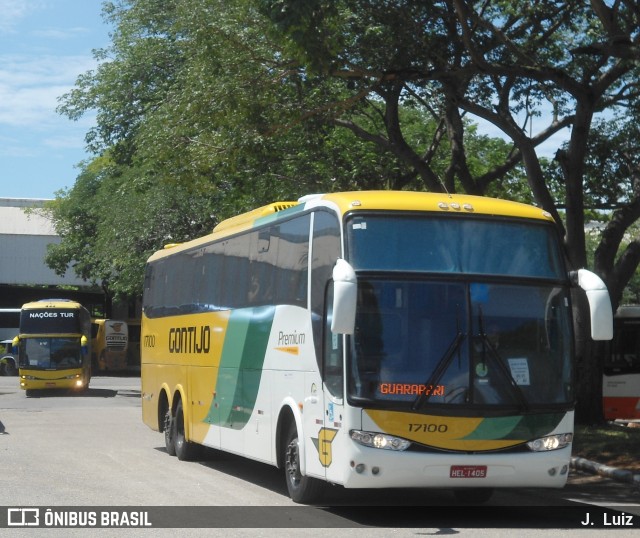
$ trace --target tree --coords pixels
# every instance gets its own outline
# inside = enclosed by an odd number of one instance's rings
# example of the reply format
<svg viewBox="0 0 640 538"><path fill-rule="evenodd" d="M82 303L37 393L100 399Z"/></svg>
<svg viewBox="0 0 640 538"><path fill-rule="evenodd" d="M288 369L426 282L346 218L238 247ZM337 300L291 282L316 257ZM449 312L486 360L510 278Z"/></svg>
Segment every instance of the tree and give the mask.
<svg viewBox="0 0 640 538"><path fill-rule="evenodd" d="M59 273L63 273L71 266L77 275L101 287L108 297L127 300L141 295L145 261L149 255L166 244L184 241L209 231L216 221L216 198L196 195L191 184L170 183L159 188L139 169L115 165L106 155L86 163L71 189L57 193L56 198L46 206L45 210L53 221L56 232L61 238L61 243L49 245L45 263Z"/></svg>

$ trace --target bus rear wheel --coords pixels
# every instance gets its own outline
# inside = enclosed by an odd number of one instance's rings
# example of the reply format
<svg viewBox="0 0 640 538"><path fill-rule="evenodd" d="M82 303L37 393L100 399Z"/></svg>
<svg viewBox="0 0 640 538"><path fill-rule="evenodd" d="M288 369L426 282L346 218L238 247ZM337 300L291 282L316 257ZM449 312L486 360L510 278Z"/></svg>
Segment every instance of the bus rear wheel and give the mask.
<svg viewBox="0 0 640 538"><path fill-rule="evenodd" d="M165 446L167 453L171 456L176 456L175 445L175 421L171 415L171 411L168 407L164 416L164 424L163 426L164 430Z"/></svg>
<svg viewBox="0 0 640 538"><path fill-rule="evenodd" d="M182 461L190 461L198 458L200 453L201 446L186 439L184 427L184 416L182 403L179 399L176 409L176 412L173 423L174 423L174 435L175 455Z"/></svg>
<svg viewBox="0 0 640 538"><path fill-rule="evenodd" d="M324 485L320 480L307 476L303 476L300 471L300 456L298 442L298 432L294 421L290 426L283 447L283 462L287 487L289 495L293 501L297 503L308 504L318 501L321 497L324 489Z"/></svg>

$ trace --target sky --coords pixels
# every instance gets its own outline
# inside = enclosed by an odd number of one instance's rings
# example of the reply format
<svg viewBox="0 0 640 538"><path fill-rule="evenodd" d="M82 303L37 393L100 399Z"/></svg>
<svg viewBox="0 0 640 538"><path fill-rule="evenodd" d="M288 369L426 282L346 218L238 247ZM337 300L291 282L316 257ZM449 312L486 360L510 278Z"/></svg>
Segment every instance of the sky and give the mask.
<svg viewBox="0 0 640 538"><path fill-rule="evenodd" d="M85 151L85 135L95 122L91 115L74 122L57 112L58 98L73 88L79 75L97 66L91 50L108 47L110 27L101 18L102 0L0 0L0 198L54 198L57 191L72 187L79 172L77 165L91 156Z"/></svg>

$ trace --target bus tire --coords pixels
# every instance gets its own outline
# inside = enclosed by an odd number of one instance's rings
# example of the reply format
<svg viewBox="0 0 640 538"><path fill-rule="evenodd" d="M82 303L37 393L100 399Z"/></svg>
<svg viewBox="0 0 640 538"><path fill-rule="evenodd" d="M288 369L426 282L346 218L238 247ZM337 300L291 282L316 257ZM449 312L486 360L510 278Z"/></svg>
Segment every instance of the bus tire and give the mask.
<svg viewBox="0 0 640 538"><path fill-rule="evenodd" d="M7 376L16 376L18 373L18 369L15 367L15 363L10 358L4 362L0 363L1 371L0 375Z"/></svg>
<svg viewBox="0 0 640 538"><path fill-rule="evenodd" d="M171 456L176 456L175 438L175 421L172 416L170 408L167 408L164 417L164 430L165 446L167 453Z"/></svg>
<svg viewBox="0 0 640 538"><path fill-rule="evenodd" d="M291 499L296 503L309 504L316 502L321 498L324 488L324 483L317 479L307 476L302 476L300 470L300 457L298 443L298 434L295 422L291 421L283 446L282 460L285 472L285 478L288 492Z"/></svg>
<svg viewBox="0 0 640 538"><path fill-rule="evenodd" d="M191 442L186 439L184 427L184 416L182 402L180 399L177 404L174 420L174 437L175 453L179 460L184 461L191 461L199 457L201 445Z"/></svg>
<svg viewBox="0 0 640 538"><path fill-rule="evenodd" d="M454 490L454 495L456 499L460 504L473 505L478 505L483 504L491 498L494 490L491 488L464 488Z"/></svg>

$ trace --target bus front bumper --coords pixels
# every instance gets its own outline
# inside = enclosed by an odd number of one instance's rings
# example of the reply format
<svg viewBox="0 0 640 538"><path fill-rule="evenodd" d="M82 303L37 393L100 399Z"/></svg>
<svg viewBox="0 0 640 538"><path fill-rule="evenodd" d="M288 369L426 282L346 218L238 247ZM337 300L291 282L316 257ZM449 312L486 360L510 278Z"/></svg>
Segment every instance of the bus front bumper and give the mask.
<svg viewBox="0 0 640 538"><path fill-rule="evenodd" d="M82 374L78 373L62 375L58 372L55 372L55 375L46 374L42 374L35 372L24 374L20 372L20 388L24 390L68 389L75 389L77 390L85 388L85 382L83 379Z"/></svg>
<svg viewBox="0 0 640 538"><path fill-rule="evenodd" d="M571 447L545 452L462 454L449 453L443 454L412 452L397 452L356 446L351 456L349 468L345 475L344 486L350 488L474 488L529 487L560 488L565 485L568 477L571 452Z"/></svg>

